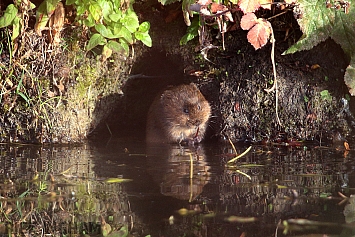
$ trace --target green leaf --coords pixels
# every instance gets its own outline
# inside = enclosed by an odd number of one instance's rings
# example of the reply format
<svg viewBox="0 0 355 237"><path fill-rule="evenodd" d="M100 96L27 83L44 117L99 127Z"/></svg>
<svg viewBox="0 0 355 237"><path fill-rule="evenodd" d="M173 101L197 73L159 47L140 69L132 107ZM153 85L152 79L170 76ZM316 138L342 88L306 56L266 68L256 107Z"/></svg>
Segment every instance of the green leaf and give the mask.
<svg viewBox="0 0 355 237"><path fill-rule="evenodd" d="M110 40L106 45L108 48L115 52L119 53L123 51L124 50L125 50L121 44L113 40Z"/></svg>
<svg viewBox="0 0 355 237"><path fill-rule="evenodd" d="M102 14L105 20L109 22L110 21L110 16L113 12L113 6L111 2L107 1L102 1L98 2L102 10Z"/></svg>
<svg viewBox="0 0 355 237"><path fill-rule="evenodd" d="M11 25L12 22L16 16L18 12L18 10L14 4L9 4L5 10L4 14L0 19L0 28L5 27Z"/></svg>
<svg viewBox="0 0 355 237"><path fill-rule="evenodd" d="M93 17L91 16L93 15L88 15L87 19L86 19L83 21L84 25L89 26L87 27L91 27L95 26L95 21Z"/></svg>
<svg viewBox="0 0 355 237"><path fill-rule="evenodd" d="M127 42L123 39L119 39L119 41L121 45L127 54L129 53L129 46Z"/></svg>
<svg viewBox="0 0 355 237"><path fill-rule="evenodd" d="M133 44L133 38L131 32L124 26L122 26L117 35L120 38L124 38L129 44Z"/></svg>
<svg viewBox="0 0 355 237"><path fill-rule="evenodd" d="M102 13L100 5L99 5L96 3L92 3L91 5L90 3L89 10L89 11L95 21L99 21L100 17L101 17Z"/></svg>
<svg viewBox="0 0 355 237"><path fill-rule="evenodd" d="M57 5L60 0L45 0L41 5L44 3L46 7L46 14L48 15L52 15L54 11L55 10Z"/></svg>
<svg viewBox="0 0 355 237"><path fill-rule="evenodd" d="M326 8L326 6L322 0L298 0L300 10L303 11L303 16L297 20L303 33L303 35L299 41L294 45L289 48L284 54L292 53L303 50L308 50L312 48L319 43L327 39L330 35L330 30L332 29L335 13L335 9Z"/></svg>
<svg viewBox="0 0 355 237"><path fill-rule="evenodd" d="M146 46L151 47L152 45L152 41L150 36L147 32L143 33L138 31L134 33L136 34L135 35L136 39L137 39L143 42Z"/></svg>
<svg viewBox="0 0 355 237"><path fill-rule="evenodd" d="M134 33L137 29L139 26L139 22L138 18L136 14L133 10L129 9L128 9L126 13L120 21L131 33Z"/></svg>
<svg viewBox="0 0 355 237"><path fill-rule="evenodd" d="M20 18L16 16L13 21L13 30L11 38L13 42L19 35L20 33L21 20Z"/></svg>
<svg viewBox="0 0 355 237"><path fill-rule="evenodd" d="M355 96L355 55L353 55L352 59L349 66L347 67L344 78L345 83L349 89L349 93L353 96Z"/></svg>
<svg viewBox="0 0 355 237"><path fill-rule="evenodd" d="M187 32L180 40L180 45L186 45L188 41L192 40L193 39L197 36L198 36L198 30L200 26L198 18L194 18L190 26L187 27Z"/></svg>
<svg viewBox="0 0 355 237"><path fill-rule="evenodd" d="M129 233L128 228L125 224L120 230L116 231L115 231L108 236L109 237L127 237Z"/></svg>
<svg viewBox="0 0 355 237"><path fill-rule="evenodd" d="M131 179L115 178L114 178L109 178L105 180L105 182L110 183L118 183L129 182L133 180Z"/></svg>
<svg viewBox="0 0 355 237"><path fill-rule="evenodd" d="M301 18L297 20L303 33L303 35L300 40L286 51L282 54L287 54L310 49L320 42L325 40L329 37L333 38L343 49L348 56L355 54L355 44L353 43L355 40L355 27L352 25L355 21L355 10L353 4L351 4L348 14L345 13L343 9L339 9L327 8L323 0L298 0L299 8L303 14Z"/></svg>
<svg viewBox="0 0 355 237"><path fill-rule="evenodd" d="M98 45L102 45L106 44L106 40L101 34L95 33L97 34L93 34L90 39L86 48L87 48L87 52L88 51L92 49Z"/></svg>
<svg viewBox="0 0 355 237"><path fill-rule="evenodd" d="M323 100L331 101L332 100L332 96L330 94L328 90L324 90L320 92L321 98Z"/></svg>
<svg viewBox="0 0 355 237"><path fill-rule="evenodd" d="M107 29L103 24L97 24L96 23L95 28L100 34L106 38L111 38L109 39L118 38L112 34L111 30Z"/></svg>
<svg viewBox="0 0 355 237"><path fill-rule="evenodd" d="M178 0L158 0L162 5L166 5L177 2L181 2Z"/></svg>
<svg viewBox="0 0 355 237"><path fill-rule="evenodd" d="M141 23L139 26L138 31L144 33L149 31L150 27L150 23L146 21L146 22Z"/></svg>
<svg viewBox="0 0 355 237"><path fill-rule="evenodd" d="M107 37L108 33L108 31L106 27L102 24L97 24L96 23L95 28L102 36Z"/></svg>
<svg viewBox="0 0 355 237"><path fill-rule="evenodd" d="M75 3L77 1L75 0L66 0L66 5L71 5Z"/></svg>
<svg viewBox="0 0 355 237"><path fill-rule="evenodd" d="M354 25L355 19L355 8L354 4L351 4L346 13L344 8L336 9L332 8L327 8L323 0L299 0L298 2L302 17L297 20L303 33L303 34L299 41L282 54L287 54L310 49L322 41L330 37L341 46L345 54L350 57L352 62L351 67L348 67L345 77L346 83L351 94L355 93L355 85L349 77L352 72L352 67L354 66L355 48L355 29ZM340 6L338 1L330 1L330 4L334 4L334 6Z"/></svg>
<svg viewBox="0 0 355 237"><path fill-rule="evenodd" d="M121 7L121 0L111 0L111 1L113 4L113 9L120 9Z"/></svg>
<svg viewBox="0 0 355 237"><path fill-rule="evenodd" d="M110 14L109 16L110 20L114 22L118 22L122 17L122 14L121 13L117 13L115 14Z"/></svg>

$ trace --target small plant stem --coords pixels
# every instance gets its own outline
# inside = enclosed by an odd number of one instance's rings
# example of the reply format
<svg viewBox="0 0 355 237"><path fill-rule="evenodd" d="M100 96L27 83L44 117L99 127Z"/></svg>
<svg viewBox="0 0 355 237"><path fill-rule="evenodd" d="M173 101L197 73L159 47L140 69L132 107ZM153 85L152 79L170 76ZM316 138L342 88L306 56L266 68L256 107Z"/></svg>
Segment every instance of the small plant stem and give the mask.
<svg viewBox="0 0 355 237"><path fill-rule="evenodd" d="M274 56L275 42L274 34L273 29L270 23L271 35L272 48L271 53L271 59L273 67L274 82L273 87L269 89L265 89L266 92L269 93L273 91L275 91L275 97L276 109L275 107L276 113L276 118L279 125L282 126L281 122L279 118L278 111L278 85L276 73L276 68Z"/></svg>

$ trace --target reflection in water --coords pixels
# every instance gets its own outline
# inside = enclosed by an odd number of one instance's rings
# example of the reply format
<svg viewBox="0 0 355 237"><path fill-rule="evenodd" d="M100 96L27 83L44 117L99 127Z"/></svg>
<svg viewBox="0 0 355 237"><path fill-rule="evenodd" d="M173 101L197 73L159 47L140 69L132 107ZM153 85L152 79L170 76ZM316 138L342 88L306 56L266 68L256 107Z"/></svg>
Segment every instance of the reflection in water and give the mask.
<svg viewBox="0 0 355 237"><path fill-rule="evenodd" d="M163 144L159 145L151 144L147 147L147 152L148 158L153 167L159 167L159 170L151 170L151 173L155 180L160 186L162 195L174 197L178 199L191 201L202 192L203 187L208 183L209 177L209 172L210 168L207 163L205 153L202 145L197 146L185 147L177 145Z"/></svg>
<svg viewBox="0 0 355 237"><path fill-rule="evenodd" d="M235 162L232 166L226 166L227 161L234 157L234 152L229 145L184 147L168 145L158 146L147 146L143 143L120 141L112 141L108 144L99 144L70 147L14 146L1 145L0 172L0 224L0 234L10 233L37 236L43 234L75 236L84 232L93 236L103 231L109 226L113 235L117 231L129 231L134 236L226 236L275 236L301 234L333 234L346 236L350 232L354 232L354 204L353 197L355 184L354 166L355 160L353 151L346 153L332 149L325 150L314 148L253 147L249 153ZM117 183L105 182L109 178L133 179L133 182ZM247 148L239 147L236 152L241 153Z"/></svg>

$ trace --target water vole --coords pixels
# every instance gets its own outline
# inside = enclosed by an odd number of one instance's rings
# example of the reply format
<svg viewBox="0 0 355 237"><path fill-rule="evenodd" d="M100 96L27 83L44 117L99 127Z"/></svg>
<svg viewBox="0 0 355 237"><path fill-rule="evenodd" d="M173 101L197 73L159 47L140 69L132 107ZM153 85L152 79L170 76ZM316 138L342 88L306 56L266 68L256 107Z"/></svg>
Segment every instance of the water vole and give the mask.
<svg viewBox="0 0 355 237"><path fill-rule="evenodd" d="M208 123L211 112L211 108L208 102L194 83L178 86L169 88L157 97L156 97L149 110L148 114L146 131L147 135L147 142L176 143L186 142L190 144L193 143L200 142L204 136Z"/></svg>

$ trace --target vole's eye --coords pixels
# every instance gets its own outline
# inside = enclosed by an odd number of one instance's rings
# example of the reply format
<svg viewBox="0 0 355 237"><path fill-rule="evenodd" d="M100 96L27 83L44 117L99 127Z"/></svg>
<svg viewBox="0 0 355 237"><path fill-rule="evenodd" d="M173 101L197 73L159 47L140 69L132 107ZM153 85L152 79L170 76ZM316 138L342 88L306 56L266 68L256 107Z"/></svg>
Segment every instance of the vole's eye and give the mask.
<svg viewBox="0 0 355 237"><path fill-rule="evenodd" d="M185 114L189 114L189 109L185 107L184 109L183 107L183 111Z"/></svg>
<svg viewBox="0 0 355 237"><path fill-rule="evenodd" d="M201 110L201 107L199 103L197 106L198 110Z"/></svg>

